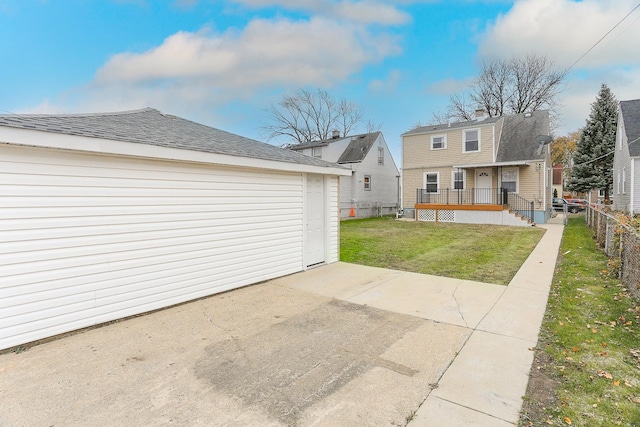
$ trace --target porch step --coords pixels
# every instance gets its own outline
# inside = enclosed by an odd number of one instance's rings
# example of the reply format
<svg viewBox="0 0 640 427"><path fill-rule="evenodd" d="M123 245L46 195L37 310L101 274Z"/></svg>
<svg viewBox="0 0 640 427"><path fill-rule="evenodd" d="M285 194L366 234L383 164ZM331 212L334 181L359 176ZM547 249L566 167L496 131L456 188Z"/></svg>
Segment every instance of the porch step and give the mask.
<svg viewBox="0 0 640 427"><path fill-rule="evenodd" d="M526 222L528 224L535 226L536 224L531 220L530 219L523 216L516 211L509 209L508 212L516 217L521 219L521 220Z"/></svg>

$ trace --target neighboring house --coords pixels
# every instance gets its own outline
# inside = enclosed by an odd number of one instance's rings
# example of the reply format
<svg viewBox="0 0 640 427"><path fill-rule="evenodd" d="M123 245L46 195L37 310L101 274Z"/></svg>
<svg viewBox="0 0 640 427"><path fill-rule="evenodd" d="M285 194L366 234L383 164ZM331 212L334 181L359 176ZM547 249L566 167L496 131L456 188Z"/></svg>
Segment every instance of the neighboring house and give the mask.
<svg viewBox="0 0 640 427"><path fill-rule="evenodd" d="M337 163L352 170L351 177L340 177L340 206L341 218L378 216L386 214L395 214L399 208L399 195L400 175L382 133L378 132L342 137L334 130L334 138L327 140L294 145L289 148L300 153L317 158Z"/></svg>
<svg viewBox="0 0 640 427"><path fill-rule="evenodd" d="M618 117L618 124L616 134L616 145L613 168L613 209L626 211L633 215L640 213L640 165L638 161L640 157L640 99L619 102Z"/></svg>
<svg viewBox="0 0 640 427"><path fill-rule="evenodd" d="M0 115L0 289L0 349L187 301L308 269L312 265L339 261L339 229L338 196L339 176L350 176L352 172L337 165L226 132L147 108L142 110L115 113L74 115Z"/></svg>
<svg viewBox="0 0 640 427"><path fill-rule="evenodd" d="M544 223L551 216L552 176L549 142L549 116L547 110L508 116L485 118L479 110L476 120L454 123L419 127L403 134L403 205L406 215L424 221L432 221L516 225L526 225L531 222Z"/></svg>

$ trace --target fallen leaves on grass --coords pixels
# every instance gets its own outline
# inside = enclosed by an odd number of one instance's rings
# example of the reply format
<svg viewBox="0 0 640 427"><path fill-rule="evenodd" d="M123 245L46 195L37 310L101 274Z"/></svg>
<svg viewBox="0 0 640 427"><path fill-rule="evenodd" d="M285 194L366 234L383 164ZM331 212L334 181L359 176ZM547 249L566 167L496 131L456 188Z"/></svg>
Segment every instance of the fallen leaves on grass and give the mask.
<svg viewBox="0 0 640 427"><path fill-rule="evenodd" d="M603 377L607 379L613 379L613 378L612 374L603 370L599 370L597 373L597 374L599 377Z"/></svg>

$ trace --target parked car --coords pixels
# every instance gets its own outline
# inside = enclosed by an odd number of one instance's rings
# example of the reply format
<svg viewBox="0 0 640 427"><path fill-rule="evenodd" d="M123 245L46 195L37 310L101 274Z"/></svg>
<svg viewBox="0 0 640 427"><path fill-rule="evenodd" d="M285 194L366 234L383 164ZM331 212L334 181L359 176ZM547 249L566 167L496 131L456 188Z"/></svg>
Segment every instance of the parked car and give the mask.
<svg viewBox="0 0 640 427"><path fill-rule="evenodd" d="M570 198L565 198L566 201L570 204L579 204L585 206L585 207L589 205L589 203L588 201L584 199Z"/></svg>
<svg viewBox="0 0 640 427"><path fill-rule="evenodd" d="M568 202L569 200L561 198L553 198L552 203L554 210L563 211L566 206L568 212L577 213L585 210L585 205L581 203ZM570 199L573 200L578 200L576 199Z"/></svg>

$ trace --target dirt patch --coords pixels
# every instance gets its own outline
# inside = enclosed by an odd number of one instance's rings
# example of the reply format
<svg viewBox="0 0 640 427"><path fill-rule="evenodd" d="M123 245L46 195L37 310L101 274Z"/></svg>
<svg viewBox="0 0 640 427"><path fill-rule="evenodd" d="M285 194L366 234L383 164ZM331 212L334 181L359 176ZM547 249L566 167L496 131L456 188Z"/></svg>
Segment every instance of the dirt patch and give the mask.
<svg viewBox="0 0 640 427"><path fill-rule="evenodd" d="M538 347L535 351L534 359L531 370L526 394L521 411L519 426L529 427L538 426L545 426L549 424L545 422L550 419L549 409L555 406L557 402L557 396L555 392L560 382L555 376L552 359L550 355L544 350L544 343L540 342Z"/></svg>

